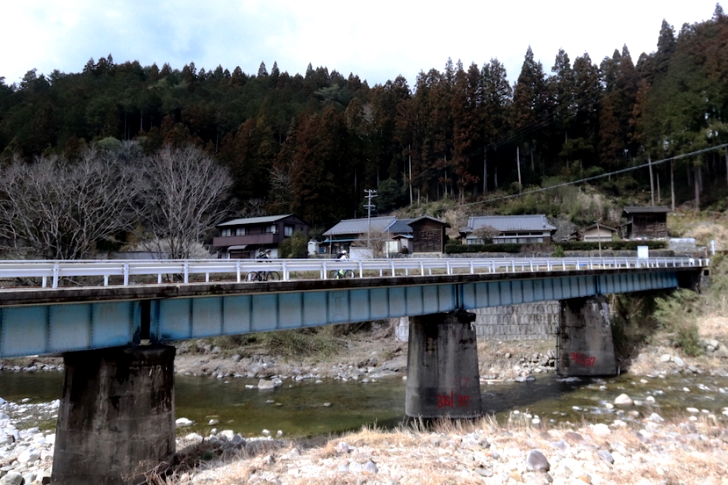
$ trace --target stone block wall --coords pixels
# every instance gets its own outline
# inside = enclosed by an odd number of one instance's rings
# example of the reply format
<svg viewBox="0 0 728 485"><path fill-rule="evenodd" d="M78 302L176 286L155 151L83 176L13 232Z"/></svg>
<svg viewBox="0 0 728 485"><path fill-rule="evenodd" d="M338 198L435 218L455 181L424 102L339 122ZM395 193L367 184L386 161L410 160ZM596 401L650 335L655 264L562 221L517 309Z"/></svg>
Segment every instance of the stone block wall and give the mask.
<svg viewBox="0 0 728 485"><path fill-rule="evenodd" d="M552 337L556 334L560 321L560 306L559 301L542 302L468 310L476 315L475 325L477 338L488 340L534 340ZM408 341L408 317L402 317L396 324L396 335L397 339L404 342Z"/></svg>
<svg viewBox="0 0 728 485"><path fill-rule="evenodd" d="M479 339L517 340L541 339L555 335L559 325L560 313L560 306L558 301L542 302L508 306L502 306L471 310L476 315L476 334Z"/></svg>

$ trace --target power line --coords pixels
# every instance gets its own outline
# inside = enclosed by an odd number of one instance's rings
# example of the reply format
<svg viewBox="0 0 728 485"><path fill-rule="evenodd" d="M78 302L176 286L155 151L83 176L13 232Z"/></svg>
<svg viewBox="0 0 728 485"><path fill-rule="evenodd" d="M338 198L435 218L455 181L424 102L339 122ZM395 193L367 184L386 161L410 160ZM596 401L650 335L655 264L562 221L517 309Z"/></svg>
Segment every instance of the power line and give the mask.
<svg viewBox="0 0 728 485"><path fill-rule="evenodd" d="M542 192L553 189L577 184L632 171L647 167L650 165L658 165L663 163L693 156L727 147L728 143L711 147L684 154L678 155L660 160L618 170L577 180L526 191L520 193L496 197L480 201L464 204L460 204L461 207L494 202Z"/></svg>

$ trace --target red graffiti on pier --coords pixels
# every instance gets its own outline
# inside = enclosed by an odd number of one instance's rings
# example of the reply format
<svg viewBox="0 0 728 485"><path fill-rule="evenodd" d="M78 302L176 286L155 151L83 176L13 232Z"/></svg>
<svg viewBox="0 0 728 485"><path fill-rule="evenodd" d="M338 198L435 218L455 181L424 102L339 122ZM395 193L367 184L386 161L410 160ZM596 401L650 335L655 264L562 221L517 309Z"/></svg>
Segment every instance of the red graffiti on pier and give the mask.
<svg viewBox="0 0 728 485"><path fill-rule="evenodd" d="M469 407L470 399L470 395L456 395L453 390L449 394L444 395L440 394L437 395L438 405L438 409L446 408L465 407Z"/></svg>
<svg viewBox="0 0 728 485"><path fill-rule="evenodd" d="M587 355L582 353L570 352L570 360L576 365L587 367L593 367L596 362L596 357Z"/></svg>

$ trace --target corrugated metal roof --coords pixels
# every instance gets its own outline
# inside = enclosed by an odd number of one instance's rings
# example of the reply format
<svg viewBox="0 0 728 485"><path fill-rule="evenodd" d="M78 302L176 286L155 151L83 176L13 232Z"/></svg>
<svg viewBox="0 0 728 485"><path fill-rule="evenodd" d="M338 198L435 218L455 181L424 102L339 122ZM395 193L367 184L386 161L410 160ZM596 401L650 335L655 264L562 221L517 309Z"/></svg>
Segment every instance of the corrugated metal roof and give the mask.
<svg viewBox="0 0 728 485"><path fill-rule="evenodd" d="M667 213L672 212L670 208L663 206L658 206L654 207L648 206L628 206L623 208L623 212L626 214L631 214L654 213Z"/></svg>
<svg viewBox="0 0 728 485"><path fill-rule="evenodd" d="M371 230L384 232L392 223L396 221L396 217L392 216L383 216L381 217L377 217L357 219L342 220L330 229L323 233L323 235L328 236L342 234L365 234L368 232L369 222L371 223Z"/></svg>
<svg viewBox="0 0 728 485"><path fill-rule="evenodd" d="M234 226L254 224L267 223L275 222L293 215L294 214L286 214L284 215L267 216L248 218L240 218L231 220L217 225L217 227Z"/></svg>
<svg viewBox="0 0 728 485"><path fill-rule="evenodd" d="M407 224L409 223L404 220L397 220L388 228L388 232L392 234L409 234L413 232L413 228Z"/></svg>
<svg viewBox="0 0 728 485"><path fill-rule="evenodd" d="M475 216L469 218L468 227L460 230L460 232L472 232L485 226L489 226L501 232L514 231L533 231L556 230L556 227L548 223L546 216L542 214L536 214L532 215L496 216Z"/></svg>

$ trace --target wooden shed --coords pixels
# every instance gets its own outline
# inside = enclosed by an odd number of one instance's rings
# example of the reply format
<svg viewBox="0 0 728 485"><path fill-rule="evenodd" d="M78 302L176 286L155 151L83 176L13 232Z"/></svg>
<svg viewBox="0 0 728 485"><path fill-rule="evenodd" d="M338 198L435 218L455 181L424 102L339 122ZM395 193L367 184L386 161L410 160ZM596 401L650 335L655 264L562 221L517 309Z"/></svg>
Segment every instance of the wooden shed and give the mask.
<svg viewBox="0 0 728 485"><path fill-rule="evenodd" d="M626 222L622 224L623 233L625 239L655 239L668 237L667 220L667 214L672 211L667 207L662 206L654 207L641 207L632 206L623 208L623 218L626 218Z"/></svg>

